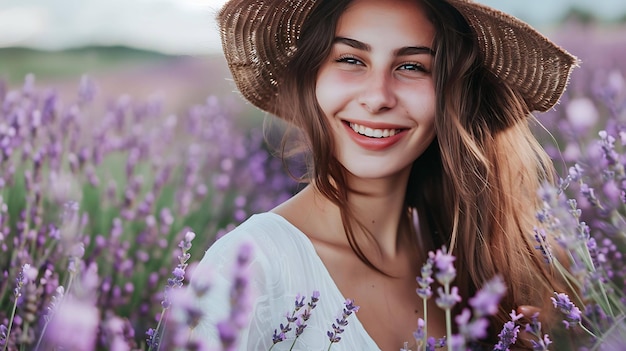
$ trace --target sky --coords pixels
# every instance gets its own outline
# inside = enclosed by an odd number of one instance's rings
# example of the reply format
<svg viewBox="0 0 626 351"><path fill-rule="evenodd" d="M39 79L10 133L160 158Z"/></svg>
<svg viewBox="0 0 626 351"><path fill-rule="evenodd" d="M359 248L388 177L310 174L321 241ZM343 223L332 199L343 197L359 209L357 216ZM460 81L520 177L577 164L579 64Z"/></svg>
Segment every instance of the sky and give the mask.
<svg viewBox="0 0 626 351"><path fill-rule="evenodd" d="M0 0L0 47L20 46L54 50L85 45L125 45L172 54L195 55L207 54L220 52L219 36L213 18L225 0ZM603 18L614 19L626 13L626 0L479 0L480 2L512 14L538 27L545 26L556 19L561 18L571 5L586 9Z"/></svg>

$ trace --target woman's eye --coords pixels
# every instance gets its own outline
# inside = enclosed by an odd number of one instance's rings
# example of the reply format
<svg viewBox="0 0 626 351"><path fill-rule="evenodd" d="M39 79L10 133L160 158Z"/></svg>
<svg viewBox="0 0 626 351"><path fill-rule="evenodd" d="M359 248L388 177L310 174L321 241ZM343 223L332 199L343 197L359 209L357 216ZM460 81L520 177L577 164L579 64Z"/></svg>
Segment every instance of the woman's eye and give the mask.
<svg viewBox="0 0 626 351"><path fill-rule="evenodd" d="M415 63L406 63L401 65L397 68L400 70L409 71L417 71L426 72L426 70L423 65Z"/></svg>
<svg viewBox="0 0 626 351"><path fill-rule="evenodd" d="M362 61L359 60L353 57L341 57L336 60L336 61L340 63L345 63L351 65L363 65Z"/></svg>

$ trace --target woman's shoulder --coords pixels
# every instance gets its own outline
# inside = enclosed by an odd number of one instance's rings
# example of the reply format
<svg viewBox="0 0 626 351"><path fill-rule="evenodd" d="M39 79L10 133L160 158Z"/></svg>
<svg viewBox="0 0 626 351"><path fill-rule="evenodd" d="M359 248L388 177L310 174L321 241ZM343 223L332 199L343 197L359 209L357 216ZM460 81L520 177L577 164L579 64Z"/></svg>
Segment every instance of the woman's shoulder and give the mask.
<svg viewBox="0 0 626 351"><path fill-rule="evenodd" d="M252 216L234 229L218 239L209 247L202 260L204 264L210 260L213 266L223 264L232 264L234 257L243 249L250 251L254 261L258 264L277 262L276 258L281 257L281 261L290 260L296 257L310 257L314 250L313 246L303 233L280 215L270 212L264 212Z"/></svg>
<svg viewBox="0 0 626 351"><path fill-rule="evenodd" d="M235 244L241 244L245 242L256 247L263 248L273 248L278 242L283 246L288 244L297 245L301 245L307 241L305 236L293 225L280 215L270 212L264 212L252 216L229 232L215 241L215 242L209 249L213 247L217 247L221 248Z"/></svg>
<svg viewBox="0 0 626 351"><path fill-rule="evenodd" d="M234 233L241 232L248 232L252 234L257 233L260 235L272 235L274 236L300 234L298 229L283 217L277 213L271 212L264 212L253 215L234 229L232 232L226 235L227 236Z"/></svg>

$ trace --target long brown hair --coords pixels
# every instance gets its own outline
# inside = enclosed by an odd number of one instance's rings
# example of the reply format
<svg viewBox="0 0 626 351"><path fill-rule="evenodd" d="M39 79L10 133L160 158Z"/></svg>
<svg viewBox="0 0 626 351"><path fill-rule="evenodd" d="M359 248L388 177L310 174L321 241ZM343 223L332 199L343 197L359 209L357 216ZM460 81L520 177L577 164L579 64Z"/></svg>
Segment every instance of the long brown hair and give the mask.
<svg viewBox="0 0 626 351"><path fill-rule="evenodd" d="M509 288L499 312L492 320L491 341L496 337L497 331L509 318L508 313L520 305L532 305L542 308L543 323L552 321L548 297L558 290L551 270L534 246L533 229L538 202L537 191L543 182L553 182L554 171L550 160L531 132L529 123L535 121L521 95L502 83L482 65L480 51L470 27L460 13L446 2L438 0L421 0L421 4L435 27L433 78L436 92L435 140L413 164L405 198L407 209L416 209L419 217L419 235L429 235L436 246L450 246L460 267L455 284L460 288L465 302L486 281L500 273ZM345 170L333 155L333 137L316 99L315 86L318 70L330 53L338 19L351 0L324 0L317 5L302 28L297 50L287 68L280 86L280 116L304 132L307 138L310 158L307 176L317 190L340 208L347 238L354 252L364 263L377 270L360 249L352 227L355 223L348 201L349 188L345 178Z"/></svg>

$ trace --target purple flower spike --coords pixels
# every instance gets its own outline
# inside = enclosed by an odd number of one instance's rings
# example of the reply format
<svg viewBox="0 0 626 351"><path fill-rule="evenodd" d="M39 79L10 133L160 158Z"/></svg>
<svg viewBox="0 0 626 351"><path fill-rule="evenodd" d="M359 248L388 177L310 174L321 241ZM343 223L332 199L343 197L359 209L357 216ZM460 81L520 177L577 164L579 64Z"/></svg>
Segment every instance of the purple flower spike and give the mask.
<svg viewBox="0 0 626 351"><path fill-rule="evenodd" d="M472 306L475 316L480 317L486 315L492 315L497 313L499 302L506 292L507 288L500 276L497 276L485 283L481 289L476 294L473 298L469 299L470 306Z"/></svg>
<svg viewBox="0 0 626 351"><path fill-rule="evenodd" d="M443 285L448 285L453 281L456 276L456 270L454 266L455 257L447 251L445 246L441 249L437 250L433 258L435 265L437 268L437 272L435 276L438 282Z"/></svg>
<svg viewBox="0 0 626 351"><path fill-rule="evenodd" d="M299 319L294 323L296 324L296 328L295 333L297 339L304 331L304 329L308 326L300 319Z"/></svg>
<svg viewBox="0 0 626 351"><path fill-rule="evenodd" d="M243 243L239 248L236 259L230 291L230 313L228 317L218 323L218 327L219 335L222 346L222 350L234 350L236 346L239 330L245 326L249 317L249 279L248 264L252 258L253 248L251 244L247 243ZM193 238L194 235L185 235L186 238Z"/></svg>
<svg viewBox="0 0 626 351"><path fill-rule="evenodd" d="M545 262L549 264L552 260L552 251L550 247L549 243L547 239L546 230L543 228L534 227L535 236L535 240L538 245L534 247L541 252L544 258Z"/></svg>
<svg viewBox="0 0 626 351"><path fill-rule="evenodd" d="M511 321L516 322L522 318L524 317L524 315L520 313L521 314L517 314L515 310L512 310L510 314L509 314L511 317Z"/></svg>
<svg viewBox="0 0 626 351"><path fill-rule="evenodd" d="M344 315L345 313L348 317L353 312L358 312L358 311L360 307L354 304L353 300L349 299L346 299L345 303L344 303L346 308L344 310Z"/></svg>
<svg viewBox="0 0 626 351"><path fill-rule="evenodd" d="M181 249L181 255L178 256L178 264L172 272L172 277L168 278L167 285L165 289L164 298L162 302L162 307L167 309L171 306L170 295L171 294L170 290L176 288L182 288L186 270L188 265L187 261L190 259L190 255L188 251L191 249L191 241L196 236L191 232L187 232L185 236L185 240L181 241L179 245Z"/></svg>
<svg viewBox="0 0 626 351"><path fill-rule="evenodd" d="M93 350L95 344L100 321L98 308L89 302L79 300L70 296L66 296L62 303L57 306L57 310L52 316L49 324L47 333L43 336L43 345L57 346L59 349L78 350Z"/></svg>
<svg viewBox="0 0 626 351"><path fill-rule="evenodd" d="M347 319L353 312L355 313L359 311L359 306L355 305L352 299L346 299L345 303L344 301L345 308L343 308L343 312L341 318L337 318L335 323L332 324L332 331L327 331L327 335L330 341L330 347L334 343L338 343L341 339L340 333L341 335L345 330L345 328L341 328L348 325L348 321Z"/></svg>
<svg viewBox="0 0 626 351"><path fill-rule="evenodd" d="M535 313L531 318L531 322L526 325L525 330L527 332L534 334L540 333L541 331L541 324L538 320L539 313Z"/></svg>
<svg viewBox="0 0 626 351"><path fill-rule="evenodd" d="M461 296L458 293L458 287L454 286L451 289L449 294L446 294L443 288L439 287L437 290L439 296L436 300L437 306L443 309L451 309L454 305L462 300Z"/></svg>
<svg viewBox="0 0 626 351"><path fill-rule="evenodd" d="M339 342L341 339L341 337L336 334L336 332L327 331L327 335L329 338L331 344ZM343 330L342 329L339 333L343 332ZM334 329L334 325L333 323L333 327Z"/></svg>
<svg viewBox="0 0 626 351"><path fill-rule="evenodd" d="M442 348L446 346L446 341L445 337L437 339L436 340L434 344L434 348ZM431 337L429 339L430 342L430 339L434 339L435 338Z"/></svg>
<svg viewBox="0 0 626 351"><path fill-rule="evenodd" d="M461 314L457 315L455 319L456 323L458 324L461 335L463 335L464 339L468 341L481 339L487 336L487 328L489 323L487 319L483 318L472 318L470 321L471 315L470 309L464 309Z"/></svg>
<svg viewBox="0 0 626 351"><path fill-rule="evenodd" d="M151 328L149 328L146 332L146 342L147 346L150 350L152 348L158 347L159 342L158 341L158 334L157 334L155 329Z"/></svg>
<svg viewBox="0 0 626 351"><path fill-rule="evenodd" d="M499 302L506 291L506 287L500 275L495 277L484 283L480 290L468 301L473 310L464 309L461 314L457 315L455 319L458 326L459 334L450 336L450 342L449 346L450 350L465 350L467 345L486 337L488 333L489 320L485 317L497 313ZM441 300L445 300L445 296L442 291L436 303L440 304ZM511 318L518 318L516 315ZM454 290L451 295L455 293Z"/></svg>
<svg viewBox="0 0 626 351"><path fill-rule="evenodd" d="M555 291L555 297L551 297L554 307L558 309L566 318L562 321L567 329L580 323L582 314L580 309L573 304L570 300L568 295L564 293L557 294Z"/></svg>
<svg viewBox="0 0 626 351"><path fill-rule="evenodd" d="M284 341L286 338L285 334L281 330L280 334L275 328L272 338L273 345L274 344Z"/></svg>
<svg viewBox="0 0 626 351"><path fill-rule="evenodd" d="M223 350L234 350L234 345L237 339L237 331L233 325L227 321L222 321L217 324L217 327L220 340L222 344Z"/></svg>
<svg viewBox="0 0 626 351"><path fill-rule="evenodd" d="M421 276L416 278L417 281L420 287L416 291L418 296L425 300L429 299L432 295L431 285L434 281L432 278L434 258L429 257L426 262L421 269Z"/></svg>
<svg viewBox="0 0 626 351"><path fill-rule="evenodd" d="M418 318L417 325L417 329L413 334L414 338L419 342L420 340L424 339L425 335L424 334L425 322L422 318Z"/></svg>
<svg viewBox="0 0 626 351"><path fill-rule="evenodd" d="M296 296L295 303L295 309L294 309L296 312L300 310L305 304L304 301L305 297L299 294Z"/></svg>
<svg viewBox="0 0 626 351"><path fill-rule="evenodd" d="M307 307L300 316L304 322L308 321L310 319L312 312L312 311L317 305L318 300L319 302L319 298L320 294L319 291L314 291L312 294L310 301L307 303Z"/></svg>
<svg viewBox="0 0 626 351"><path fill-rule="evenodd" d="M295 337L292 343L291 349L292 349L300 336L304 331L307 326L306 322L309 320L312 314L312 310L316 307L320 295L319 291L314 291L310 297L310 301L305 304L305 297L298 293L295 299L293 311L291 313L287 312L285 316L287 320L287 325L280 324L280 333L276 328L272 337L273 345L286 340L288 332L292 330L291 325L294 322L296 327L295 332ZM306 307L299 315L298 313L305 305Z"/></svg>
<svg viewBox="0 0 626 351"><path fill-rule="evenodd" d="M531 334L535 336L537 340L531 340L531 344L534 351L548 351L548 347L552 342L547 334L542 335L541 324L538 320L539 313L535 313L531 318L531 322L526 325L525 330L526 332Z"/></svg>
<svg viewBox="0 0 626 351"><path fill-rule="evenodd" d="M503 326L502 330L498 335L499 341L494 347L494 351L510 351L510 346L515 344L520 329L520 325L516 325L514 321L507 321Z"/></svg>
<svg viewBox="0 0 626 351"><path fill-rule="evenodd" d="M549 351L548 347L552 342L548 335L544 334L543 338L538 340L539 341L531 340L531 343L534 351Z"/></svg>

